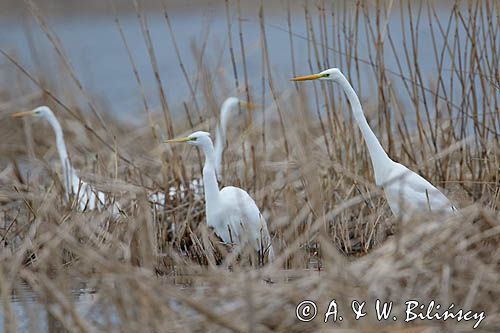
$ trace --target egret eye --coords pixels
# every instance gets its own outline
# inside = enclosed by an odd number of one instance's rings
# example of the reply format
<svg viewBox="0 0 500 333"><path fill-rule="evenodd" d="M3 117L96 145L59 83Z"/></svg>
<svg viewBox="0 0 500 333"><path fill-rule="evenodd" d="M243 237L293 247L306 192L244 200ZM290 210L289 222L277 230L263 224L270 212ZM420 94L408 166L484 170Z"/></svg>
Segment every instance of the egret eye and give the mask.
<svg viewBox="0 0 500 333"><path fill-rule="evenodd" d="M329 73L325 73L324 75L323 73L323 77L328 77L331 75Z"/></svg>

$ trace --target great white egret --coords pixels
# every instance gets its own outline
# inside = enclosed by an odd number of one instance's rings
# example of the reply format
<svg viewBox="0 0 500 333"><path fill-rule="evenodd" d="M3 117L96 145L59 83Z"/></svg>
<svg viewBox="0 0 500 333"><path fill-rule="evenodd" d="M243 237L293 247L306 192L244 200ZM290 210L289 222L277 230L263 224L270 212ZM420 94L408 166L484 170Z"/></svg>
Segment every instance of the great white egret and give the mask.
<svg viewBox="0 0 500 333"><path fill-rule="evenodd" d="M102 210L106 205L106 194L94 188L79 178L77 172L71 164L68 154L61 125L50 108L46 106L41 106L29 111L13 113L11 117L18 118L29 116L46 119L53 128L56 138L56 145L63 171L63 183L65 190L65 201L76 200L76 206L80 211L91 210ZM113 216L119 216L121 209L116 201L113 205Z"/></svg>
<svg viewBox="0 0 500 333"><path fill-rule="evenodd" d="M240 104L249 110L256 107L252 104L246 102L235 97L228 97L222 104L220 112L220 120L216 132L216 137L214 150L215 158L215 167L217 178L221 180L222 162L222 158L225 146L227 126L230 117ZM149 201L156 205L163 205L165 202L165 193L160 190L149 195ZM189 185L189 189L197 196L201 196L201 188L203 187L203 183L201 179L193 179ZM179 188L171 187L169 189L169 195L171 198L175 197L179 190L182 199L184 197L185 187L181 184Z"/></svg>
<svg viewBox="0 0 500 333"><path fill-rule="evenodd" d="M186 137L177 139L167 140L166 143L184 142L199 147L203 152L205 156L205 162L203 170L203 182L205 195L206 213L207 224L215 229L216 234L226 243L235 243L240 244L248 239L257 251L262 250L268 254L269 261L273 260L274 254L266 222L254 201L247 192L237 187L229 186L223 188L219 190L215 166L215 154L213 144L209 133L201 131L197 131Z"/></svg>
<svg viewBox="0 0 500 333"><path fill-rule="evenodd" d="M328 80L336 82L341 85L345 92L351 106L353 115L361 131L368 148L374 171L376 185L383 188L389 205L393 213L397 216L401 217L406 221L415 213L424 211L441 212L451 212L457 209L451 203L446 196L442 193L428 181L416 173L410 170L405 166L390 159L368 124L363 112L361 104L357 95L348 81L338 68L332 68L316 74L298 77L291 79L294 81L317 80Z"/></svg>

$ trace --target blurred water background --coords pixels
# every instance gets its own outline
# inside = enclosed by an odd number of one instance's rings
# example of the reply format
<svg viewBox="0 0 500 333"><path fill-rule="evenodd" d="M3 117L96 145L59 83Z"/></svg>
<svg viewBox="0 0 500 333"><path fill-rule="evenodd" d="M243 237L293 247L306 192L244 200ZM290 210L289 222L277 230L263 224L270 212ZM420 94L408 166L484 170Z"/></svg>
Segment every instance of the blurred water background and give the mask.
<svg viewBox="0 0 500 333"><path fill-rule="evenodd" d="M370 2L363 2L365 14L354 16L356 1L335 2L315 1L310 2L273 0L263 2L263 18L270 68L274 76L274 83L280 93L292 87L288 79L295 74L305 74L328 67L339 67L347 74L360 95L366 98L377 95L377 60L375 46L380 35L380 41L386 45L383 54L383 65L401 100L411 108L413 103L410 97L399 93L404 83L401 79L401 69L411 68L417 60L420 72L418 78L427 89L435 89L436 72L452 75L454 57L436 54L430 44L444 45L445 39L441 30L446 28L453 11L451 2L431 2L433 13L426 2L414 2L409 9L406 2L384 4L385 12L379 13L382 22L376 23L376 7ZM250 89L257 95L269 90L262 49L263 30L259 20L259 1L254 1L147 1L138 5L150 32L164 90L173 115L184 112L181 103L192 100L190 89L184 78L176 51L176 46L189 79L195 81L200 72L200 52L204 67L217 73L221 80L213 84L221 86L220 97L243 94L235 89L230 47L234 50L235 65L241 88L243 84L243 70L247 70ZM133 69L118 27L121 26L143 85L149 107L157 110L160 105L158 89L137 11L132 2L93 1L82 4L75 1L41 1L36 3L48 27L59 39L77 77L103 114L109 112L121 119L137 123L145 122L146 118L140 90L133 73ZM76 84L61 68L61 60L45 33L22 2L3 1L0 10L0 46L38 77L43 77L48 85L61 92ZM17 85L6 98L11 99L22 96L35 87L6 59L0 56L3 77L0 81L1 86ZM455 43L467 44L467 36L458 28ZM327 53L317 55L311 38L316 38L316 47L326 44ZM404 46L405 42L415 46L410 55ZM438 70L436 62L442 56L442 70ZM352 64L354 59L359 60L355 75ZM167 25L164 13L168 13L172 30ZM202 95L203 91L195 86L195 95ZM375 24L382 27L382 31L373 31ZM240 40L244 45L245 65ZM356 51L345 55L354 46ZM86 105L83 96L80 104ZM305 19L311 19L309 27ZM266 98L272 98L268 91ZM322 23L321 14L326 20ZM438 20L442 26L438 29Z"/></svg>

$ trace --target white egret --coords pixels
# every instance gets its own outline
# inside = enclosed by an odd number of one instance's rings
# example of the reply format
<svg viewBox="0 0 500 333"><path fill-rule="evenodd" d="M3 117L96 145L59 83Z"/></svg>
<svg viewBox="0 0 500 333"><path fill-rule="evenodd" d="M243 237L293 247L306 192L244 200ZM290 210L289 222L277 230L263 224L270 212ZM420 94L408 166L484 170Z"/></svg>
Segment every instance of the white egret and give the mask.
<svg viewBox="0 0 500 333"><path fill-rule="evenodd" d="M199 147L203 152L205 156L205 162L203 170L203 182L205 195L206 213L207 224L215 229L216 234L226 243L235 243L240 244L248 239L257 251L264 250L264 255L266 251L270 262L273 260L274 254L266 222L254 201L247 192L237 187L229 186L223 188L219 190L215 166L215 154L213 144L209 133L199 131L193 133L187 137L177 139L167 140L166 143L184 142Z"/></svg>
<svg viewBox="0 0 500 333"><path fill-rule="evenodd" d="M225 146L226 134L228 122L230 117L234 112L238 106L240 104L248 109L254 108L253 104L248 103L235 97L228 97L222 104L220 112L220 120L217 127L214 151L215 155L215 168L218 180L221 180L222 162L222 158ZM165 193L160 190L149 195L149 201L156 205L163 205L165 201ZM189 189L194 192L195 196L200 196L203 183L201 179L193 179L189 185ZM174 198L178 192L176 187L169 187L169 197ZM185 197L184 193L185 189L181 183L179 190L181 194L181 198Z"/></svg>
<svg viewBox="0 0 500 333"><path fill-rule="evenodd" d="M76 206L80 211L91 210L102 210L106 205L106 194L94 188L79 178L77 172L71 164L65 143L62 128L56 117L49 107L45 106L40 106L33 110L14 113L11 117L18 118L29 116L46 119L53 128L56 138L56 145L63 171L63 183L65 190L65 201L76 200ZM120 208L118 204L114 202L113 207L113 215L117 217L120 213Z"/></svg>
<svg viewBox="0 0 500 333"><path fill-rule="evenodd" d="M376 185L383 188L389 205L393 213L397 216L402 217L404 221L408 220L411 215L415 213L424 211L441 212L451 212L457 209L451 203L445 195L444 195L428 181L416 173L410 170L405 166L390 159L368 124L363 112L361 104L357 95L345 76L336 68L332 68L316 74L298 77L291 79L297 81L313 80L317 79L334 81L340 84L344 90L351 105L353 115L361 131L368 148L374 171Z"/></svg>

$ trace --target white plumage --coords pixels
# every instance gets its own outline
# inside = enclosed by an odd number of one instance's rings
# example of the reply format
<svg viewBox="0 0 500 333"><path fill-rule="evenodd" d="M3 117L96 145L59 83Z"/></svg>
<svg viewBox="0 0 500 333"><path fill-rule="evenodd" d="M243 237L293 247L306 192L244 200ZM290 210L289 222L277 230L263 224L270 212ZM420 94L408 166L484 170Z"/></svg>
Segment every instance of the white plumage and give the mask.
<svg viewBox="0 0 500 333"><path fill-rule="evenodd" d="M227 126L229 119L230 115L234 112L241 101L235 97L228 97L223 103L221 107L220 116L220 122L218 127L217 125L215 145L214 149L215 157L215 167L217 176L219 180L221 179L222 165L222 158L225 145L226 137Z"/></svg>
<svg viewBox="0 0 500 333"><path fill-rule="evenodd" d="M389 205L392 211L396 216L400 216L404 220L408 220L413 214L424 211L441 212L452 212L456 210L447 197L429 182L418 174L410 170L403 165L393 161L388 156L368 124L363 112L359 99L351 85L338 68L331 68L320 73L307 76L298 77L293 79L295 81L314 80L315 79L335 81L341 85L344 90L351 105L353 115L361 131L368 148L374 170L376 185L383 188Z"/></svg>
<svg viewBox="0 0 500 333"><path fill-rule="evenodd" d="M12 116L17 118L19 117L32 116L42 118L47 120L53 129L56 137L56 145L63 171L63 177L62 181L65 189L65 201L75 205L79 211L101 210L105 208L107 204L107 198L106 194L96 189L78 177L78 174L71 164L65 144L63 132L60 124L54 114L48 106L41 106L31 111L19 112L13 114ZM121 210L118 203L114 202L112 209L113 216L119 216Z"/></svg>
<svg viewBox="0 0 500 333"><path fill-rule="evenodd" d="M273 260L274 254L266 222L254 201L249 194L240 188L229 186L219 190L215 168L215 155L212 141L208 132L194 132L188 137L166 141L169 143L178 142L185 142L198 147L202 150L205 156L205 162L203 170L203 179L206 207L206 214L207 224L214 228L215 232L224 242L242 244L248 240L258 252L262 249L267 252L269 260Z"/></svg>
<svg viewBox="0 0 500 333"><path fill-rule="evenodd" d="M222 103L220 114L220 121L217 127L214 151L215 157L215 167L217 176L220 181L222 169L221 165L225 144L227 127L229 119L240 103L245 106L249 105L235 97L229 97ZM188 189L194 193L195 197L200 197L202 194L203 183L202 179L194 179L190 181ZM165 193L160 190L149 195L149 201L156 205L163 205L165 202ZM179 188L173 187L169 187L169 197L174 198L179 192L181 198L184 198L186 190L182 183Z"/></svg>
<svg viewBox="0 0 500 333"><path fill-rule="evenodd" d="M393 165L390 169L387 179L383 184L384 191L386 195L388 203L391 209L396 216L401 216L406 219L412 214L425 211L440 212L451 212L456 210L447 197L429 182L422 177L401 164L392 161Z"/></svg>

